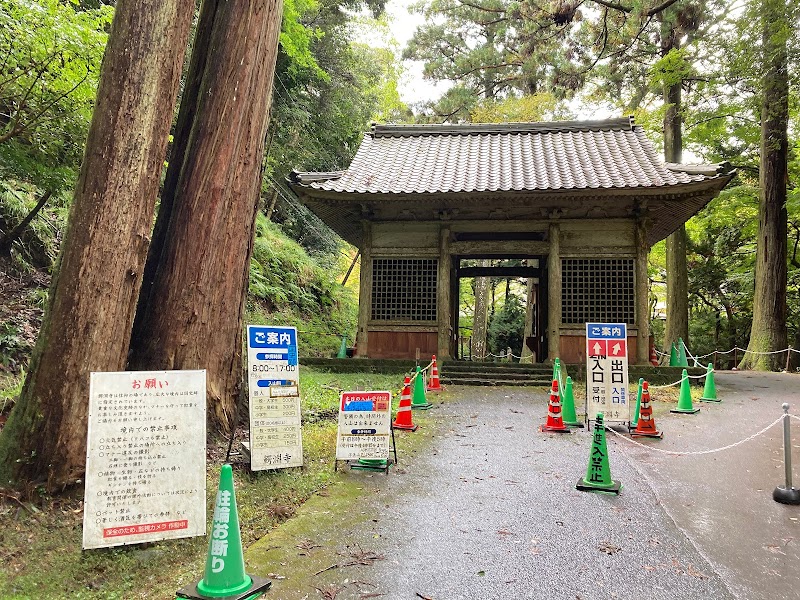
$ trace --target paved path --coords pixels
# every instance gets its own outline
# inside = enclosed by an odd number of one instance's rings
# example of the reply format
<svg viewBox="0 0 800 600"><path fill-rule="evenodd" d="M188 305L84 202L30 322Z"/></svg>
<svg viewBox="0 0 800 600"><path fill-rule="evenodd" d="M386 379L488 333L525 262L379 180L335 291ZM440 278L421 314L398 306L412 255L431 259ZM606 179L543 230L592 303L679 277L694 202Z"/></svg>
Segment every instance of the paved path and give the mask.
<svg viewBox="0 0 800 600"><path fill-rule="evenodd" d="M434 410L439 424L429 452L406 456L399 433L400 465L391 475L351 473L346 478L365 488L366 496L346 501L347 518L324 509L325 497L296 522L311 521L304 534L327 549L317 559L287 559L286 547L298 540L267 538L247 551L248 556L277 560L285 580L276 580L272 596L286 600L322 597L316 586L338 600L375 597L395 599L566 599L645 598L662 599L794 598L800 588L800 508L779 505L771 500L771 490L783 480L779 427L734 450L697 457L660 455L609 434L612 476L624 482L621 496L577 492L574 483L586 472L591 436L586 430L567 435L539 433L536 429L546 412L546 394L515 388L452 388ZM703 405L699 415L666 415L657 422L666 439L644 442L664 449L695 450L719 447L750 435L780 415L780 403L789 399L797 377L747 374L717 376L721 405ZM357 562L360 555L366 564L322 570L327 565ZM369 561L370 551L385 556L385 560ZM318 549L298 554L310 558Z"/></svg>

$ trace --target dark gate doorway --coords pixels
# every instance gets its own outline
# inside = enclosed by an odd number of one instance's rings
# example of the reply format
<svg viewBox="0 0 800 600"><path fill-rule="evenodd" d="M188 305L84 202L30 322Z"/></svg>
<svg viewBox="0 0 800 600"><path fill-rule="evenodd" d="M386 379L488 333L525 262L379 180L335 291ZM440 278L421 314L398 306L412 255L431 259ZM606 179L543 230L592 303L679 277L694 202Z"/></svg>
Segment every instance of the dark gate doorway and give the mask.
<svg viewBox="0 0 800 600"><path fill-rule="evenodd" d="M454 355L461 360L508 360L528 362L540 362L546 359L547 297L545 265L547 257L539 255L470 256L453 256L457 295L458 302L453 302L453 321L459 324ZM512 343L511 356L507 356L507 349L491 346L489 340L489 328L504 302L520 302L524 310L525 317L517 332L520 344ZM486 300L487 313L484 337L480 331L480 317L474 312L480 305L479 295L481 287L488 285L489 289ZM509 333L509 337L517 341L517 336ZM512 294L516 299L508 299Z"/></svg>

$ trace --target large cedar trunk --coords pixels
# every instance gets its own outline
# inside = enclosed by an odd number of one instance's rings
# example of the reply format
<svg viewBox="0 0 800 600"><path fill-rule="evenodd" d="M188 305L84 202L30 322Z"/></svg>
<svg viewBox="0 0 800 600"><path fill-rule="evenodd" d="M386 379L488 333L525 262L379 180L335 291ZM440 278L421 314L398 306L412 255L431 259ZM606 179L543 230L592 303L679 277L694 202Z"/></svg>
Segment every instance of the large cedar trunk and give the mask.
<svg viewBox="0 0 800 600"><path fill-rule="evenodd" d="M757 354L784 350L787 345L786 319L787 261L787 175L788 143L787 133L789 88L788 84L786 36L790 29L783 0L762 0L764 70L761 139L759 224L756 259L753 318L747 353L740 364L741 368L768 370L781 370L785 364L785 353Z"/></svg>
<svg viewBox="0 0 800 600"><path fill-rule="evenodd" d="M666 254L666 318L664 344L664 352L669 355L672 342L677 343L680 337L688 345L688 276L686 255L687 247L687 236L685 226L681 225L674 233L667 237L665 246ZM678 163L682 162L682 82L677 82L664 88L664 100L666 107L664 118L664 144L665 158L667 162ZM665 23L661 33L665 43L662 50L664 54L677 47L676 35L672 27Z"/></svg>
<svg viewBox="0 0 800 600"><path fill-rule="evenodd" d="M195 52L208 52L204 58L192 58L193 68L203 69L195 99L190 93L184 101L197 102L183 156L172 156L171 169L179 167L172 206L149 297L135 331L131 364L132 368L207 369L209 419L214 427L229 432L242 377L242 323L255 219L258 208L262 160L282 11L281 0L232 0L227 2L207 1L201 10L200 23L211 28L208 44L195 44Z"/></svg>
<svg viewBox="0 0 800 600"><path fill-rule="evenodd" d="M117 371L125 368L133 319L148 245L158 187L195 2L187 0L118 0L101 74L95 108L57 272L51 290L48 308L24 387L0 439L0 481L45 483L50 492L73 483L85 472L89 374L93 371Z"/></svg>
<svg viewBox="0 0 800 600"><path fill-rule="evenodd" d="M472 360L484 360L488 352L487 344L489 293L490 281L490 277L479 277L474 279L475 291L475 298L471 352ZM492 263L487 259L480 261L480 266L487 267Z"/></svg>

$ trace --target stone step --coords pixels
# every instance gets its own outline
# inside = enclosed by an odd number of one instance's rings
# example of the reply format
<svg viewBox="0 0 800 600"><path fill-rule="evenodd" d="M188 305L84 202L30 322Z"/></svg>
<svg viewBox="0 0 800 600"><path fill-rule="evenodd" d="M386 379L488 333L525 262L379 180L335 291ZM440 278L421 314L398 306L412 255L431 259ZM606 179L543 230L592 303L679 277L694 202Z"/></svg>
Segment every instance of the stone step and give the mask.
<svg viewBox="0 0 800 600"><path fill-rule="evenodd" d="M440 372L481 372L504 373L541 374L552 374L552 368L545 366L522 366L516 365L500 366L488 364L474 363L457 364L451 363L445 363L440 368Z"/></svg>
<svg viewBox="0 0 800 600"><path fill-rule="evenodd" d="M504 372L485 370L466 370L452 371L448 369L440 371L440 377L463 378L496 378L512 380L526 380L530 379L545 380L549 380L551 374L547 373L515 372L517 371L508 372Z"/></svg>
<svg viewBox="0 0 800 600"><path fill-rule="evenodd" d="M549 386L550 382L545 380L527 379L526 380L477 377L461 378L441 377L441 381L442 385L486 386L501 386L534 387L540 387L545 388Z"/></svg>

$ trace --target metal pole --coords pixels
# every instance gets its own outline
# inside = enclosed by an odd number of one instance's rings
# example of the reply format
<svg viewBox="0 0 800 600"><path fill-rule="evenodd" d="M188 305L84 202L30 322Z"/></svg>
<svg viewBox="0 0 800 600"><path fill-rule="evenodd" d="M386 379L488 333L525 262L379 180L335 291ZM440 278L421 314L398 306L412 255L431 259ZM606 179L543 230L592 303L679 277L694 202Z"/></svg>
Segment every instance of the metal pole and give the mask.
<svg viewBox="0 0 800 600"><path fill-rule="evenodd" d="M784 423L783 432L785 475L785 490L793 489L792 480L791 445L790 420L788 413L789 407L789 403L784 403L782 407L784 411Z"/></svg>
<svg viewBox="0 0 800 600"><path fill-rule="evenodd" d="M794 489L792 483L791 443L790 422L790 417L788 413L790 405L787 403L783 403L782 407L784 411L784 425L783 432L785 476L785 487L776 487L773 493L773 499L779 503L796 505L800 504L800 490Z"/></svg>

